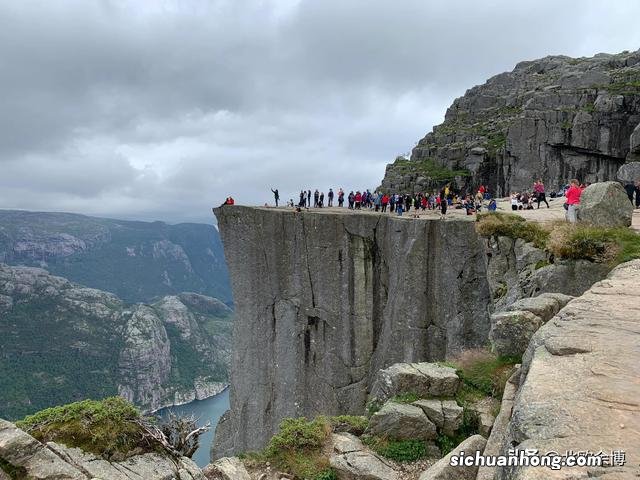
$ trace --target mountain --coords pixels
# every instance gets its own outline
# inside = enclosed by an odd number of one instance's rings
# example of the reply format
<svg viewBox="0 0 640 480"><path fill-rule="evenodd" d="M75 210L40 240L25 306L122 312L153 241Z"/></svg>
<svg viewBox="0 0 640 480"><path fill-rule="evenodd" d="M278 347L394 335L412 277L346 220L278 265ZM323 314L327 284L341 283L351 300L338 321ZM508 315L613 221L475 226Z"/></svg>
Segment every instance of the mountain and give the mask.
<svg viewBox="0 0 640 480"><path fill-rule="evenodd" d="M87 286L113 293L125 302L150 302L162 296L188 291L215 297L230 305L232 297L224 256L217 229L213 225L187 223L174 225L158 222L127 221L92 217L74 214L0 210L0 262L12 265L21 265L45 268L52 273Z"/></svg>
<svg viewBox="0 0 640 480"><path fill-rule="evenodd" d="M482 85L471 88L464 96L456 99L446 113L444 122L420 140L409 158L399 156L394 163L388 165L382 185L383 190L402 193L435 189L447 181L455 180L460 188L488 185L492 193L499 195L530 188L535 179L542 178L548 187L556 189L574 177L586 182L614 180L617 169L625 162L640 159L640 153L631 153L630 140L631 135L640 137L640 50L613 55L599 54L591 58L572 58L565 56L549 56L538 60L521 62L511 71L494 76Z"/></svg>
<svg viewBox="0 0 640 480"><path fill-rule="evenodd" d="M227 385L231 343L231 309L218 300L191 292L167 296L150 305L139 304L128 305L115 295L100 290L84 287L35 267L12 267L0 263L0 401L0 418L17 418L47 407L87 398L97 399L118 394L146 410L154 410L166 406L204 398L220 392Z"/></svg>

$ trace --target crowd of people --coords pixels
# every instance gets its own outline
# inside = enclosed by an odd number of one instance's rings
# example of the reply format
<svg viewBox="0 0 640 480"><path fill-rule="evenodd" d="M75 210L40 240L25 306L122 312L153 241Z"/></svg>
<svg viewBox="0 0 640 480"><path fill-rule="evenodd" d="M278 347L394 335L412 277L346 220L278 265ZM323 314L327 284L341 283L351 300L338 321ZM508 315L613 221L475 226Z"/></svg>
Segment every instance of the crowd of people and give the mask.
<svg viewBox="0 0 640 480"><path fill-rule="evenodd" d="M423 211L439 211L443 217L450 208L465 210L467 215L478 213L485 209L490 212L497 210L497 202L486 186L482 185L473 193L456 189L450 182L437 191L409 194L390 193L374 191L367 189L345 192L341 187L336 192L330 187L327 194L317 189L313 192L309 189L300 191L298 203L290 199L286 205L298 210L336 206L340 208L346 207L351 210L368 210L385 213L389 212L401 216L406 213L416 217ZM511 207L513 211L534 209L536 203L538 210L543 203L550 209L544 182L540 179L534 182L530 190L510 194ZM550 198L564 198L564 206L567 220L573 223L577 221L577 210L582 192L590 183L582 184L575 178L558 191L550 192ZM633 183L628 183L625 188L630 201L635 203L636 208L640 208L640 181ZM279 206L280 198L278 189L272 189L276 207ZM228 197L222 205L231 205L235 203L232 197Z"/></svg>

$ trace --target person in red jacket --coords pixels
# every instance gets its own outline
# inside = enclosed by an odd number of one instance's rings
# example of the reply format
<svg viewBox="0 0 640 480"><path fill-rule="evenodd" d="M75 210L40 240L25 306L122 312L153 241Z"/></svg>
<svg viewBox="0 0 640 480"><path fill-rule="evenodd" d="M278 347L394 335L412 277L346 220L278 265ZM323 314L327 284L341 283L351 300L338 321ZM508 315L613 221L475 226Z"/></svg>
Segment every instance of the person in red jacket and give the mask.
<svg viewBox="0 0 640 480"><path fill-rule="evenodd" d="M571 179L571 184L569 188L565 194L567 207L566 212L566 217L568 221L572 223L576 223L577 219L577 207L580 202L580 198L582 190L577 179Z"/></svg>
<svg viewBox="0 0 640 480"><path fill-rule="evenodd" d="M357 191L355 197L355 209L359 210L361 207L362 199L362 195L360 191Z"/></svg>
<svg viewBox="0 0 640 480"><path fill-rule="evenodd" d="M382 208L381 210L383 213L386 212L387 206L389 203L389 197L386 193L382 196L381 201Z"/></svg>

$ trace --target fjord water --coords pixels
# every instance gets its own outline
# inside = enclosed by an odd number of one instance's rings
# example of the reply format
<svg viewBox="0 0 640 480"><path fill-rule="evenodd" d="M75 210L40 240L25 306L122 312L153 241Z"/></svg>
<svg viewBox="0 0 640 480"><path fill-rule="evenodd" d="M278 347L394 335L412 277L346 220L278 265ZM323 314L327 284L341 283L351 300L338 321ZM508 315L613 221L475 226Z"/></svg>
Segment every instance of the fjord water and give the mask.
<svg viewBox="0 0 640 480"><path fill-rule="evenodd" d="M215 428L220 418L229 407L229 388L218 395L204 400L192 402L184 405L166 408L156 412L159 417L165 417L170 410L179 415L194 415L198 422L198 427L210 422L211 424L211 429L200 437L200 444L199 448L194 455L193 459L199 467L203 467L210 463L210 451L214 438Z"/></svg>

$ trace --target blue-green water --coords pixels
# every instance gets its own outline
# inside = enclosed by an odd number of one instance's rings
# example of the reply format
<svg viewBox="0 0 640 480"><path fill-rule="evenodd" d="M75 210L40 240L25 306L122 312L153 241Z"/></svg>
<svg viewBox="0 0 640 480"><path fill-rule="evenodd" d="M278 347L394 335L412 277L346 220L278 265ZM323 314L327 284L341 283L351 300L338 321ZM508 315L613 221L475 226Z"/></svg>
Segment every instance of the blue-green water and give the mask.
<svg viewBox="0 0 640 480"><path fill-rule="evenodd" d="M205 400L192 402L188 404L163 409L157 412L158 417L166 416L169 410L181 415L194 415L197 420L200 427L208 422L211 422L211 429L200 437L200 444L199 448L194 455L193 459L199 467L203 467L210 463L210 450L214 437L215 428L221 416L229 407L229 390L227 389L223 393Z"/></svg>

